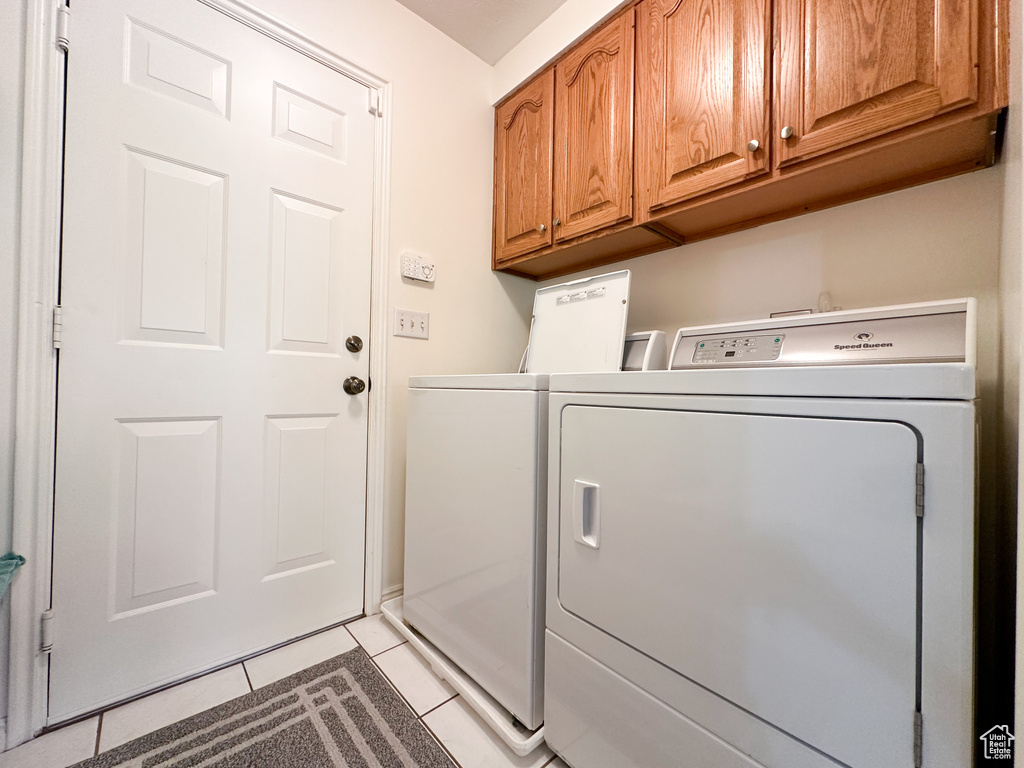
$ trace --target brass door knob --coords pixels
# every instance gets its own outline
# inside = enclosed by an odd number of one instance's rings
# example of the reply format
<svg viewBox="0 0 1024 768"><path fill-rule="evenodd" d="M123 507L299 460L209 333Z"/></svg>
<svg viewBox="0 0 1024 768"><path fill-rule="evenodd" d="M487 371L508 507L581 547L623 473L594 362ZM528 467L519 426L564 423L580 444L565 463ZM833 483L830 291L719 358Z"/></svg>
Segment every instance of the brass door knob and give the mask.
<svg viewBox="0 0 1024 768"><path fill-rule="evenodd" d="M361 379L354 376L349 376L343 383L343 390L349 395L354 396L363 392L366 387L365 382Z"/></svg>

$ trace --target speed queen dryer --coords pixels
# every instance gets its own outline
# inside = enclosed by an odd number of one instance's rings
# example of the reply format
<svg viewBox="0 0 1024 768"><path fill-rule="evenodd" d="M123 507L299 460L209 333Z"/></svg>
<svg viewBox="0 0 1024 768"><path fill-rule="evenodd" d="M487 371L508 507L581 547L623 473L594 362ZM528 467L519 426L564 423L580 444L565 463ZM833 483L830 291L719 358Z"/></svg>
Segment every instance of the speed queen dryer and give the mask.
<svg viewBox="0 0 1024 768"><path fill-rule="evenodd" d="M913 768L965 768L972 763L972 613L975 506L975 303L970 299L680 330L667 372L551 376L545 739L574 768L753 768Z"/></svg>
<svg viewBox="0 0 1024 768"><path fill-rule="evenodd" d="M622 271L537 290L525 374L414 377L410 380L407 444L404 619L526 727L535 730L543 721L543 624L548 374L557 371L617 371L621 365L628 305L629 271Z"/></svg>

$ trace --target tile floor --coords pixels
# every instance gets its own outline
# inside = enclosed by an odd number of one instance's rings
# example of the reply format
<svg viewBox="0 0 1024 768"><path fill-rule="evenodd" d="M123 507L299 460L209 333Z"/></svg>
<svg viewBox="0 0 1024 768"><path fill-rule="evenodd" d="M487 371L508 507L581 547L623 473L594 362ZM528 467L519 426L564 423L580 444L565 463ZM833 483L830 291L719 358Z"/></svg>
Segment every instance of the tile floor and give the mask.
<svg viewBox="0 0 1024 768"><path fill-rule="evenodd" d="M461 768L568 768L544 746L525 757L517 757L446 683L435 676L429 666L379 614L322 633L152 695L106 711L90 719L54 731L0 755L0 768L64 768L77 762L246 693L360 645Z"/></svg>

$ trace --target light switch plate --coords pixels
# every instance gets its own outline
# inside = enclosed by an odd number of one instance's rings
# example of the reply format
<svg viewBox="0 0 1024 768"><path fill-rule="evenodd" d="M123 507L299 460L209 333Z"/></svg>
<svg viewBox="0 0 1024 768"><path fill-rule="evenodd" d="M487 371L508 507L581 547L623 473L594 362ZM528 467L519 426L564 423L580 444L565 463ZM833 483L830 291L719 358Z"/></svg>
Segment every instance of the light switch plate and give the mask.
<svg viewBox="0 0 1024 768"><path fill-rule="evenodd" d="M427 257L408 251L404 251L401 256L402 272L402 276L407 278L424 282L434 282L435 271L434 262Z"/></svg>
<svg viewBox="0 0 1024 768"><path fill-rule="evenodd" d="M429 313L402 309L396 307L394 311L394 326L393 335L414 338L420 338L425 339L429 338Z"/></svg>

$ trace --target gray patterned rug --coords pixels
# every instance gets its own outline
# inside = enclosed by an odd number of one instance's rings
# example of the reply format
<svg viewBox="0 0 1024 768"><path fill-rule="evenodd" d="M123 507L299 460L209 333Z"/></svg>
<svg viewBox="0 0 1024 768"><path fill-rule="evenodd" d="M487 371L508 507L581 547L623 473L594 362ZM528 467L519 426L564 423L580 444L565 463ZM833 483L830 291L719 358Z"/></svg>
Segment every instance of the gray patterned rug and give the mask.
<svg viewBox="0 0 1024 768"><path fill-rule="evenodd" d="M452 761L386 681L361 648L355 649L246 695L169 726L77 764L77 768L454 768Z"/></svg>

